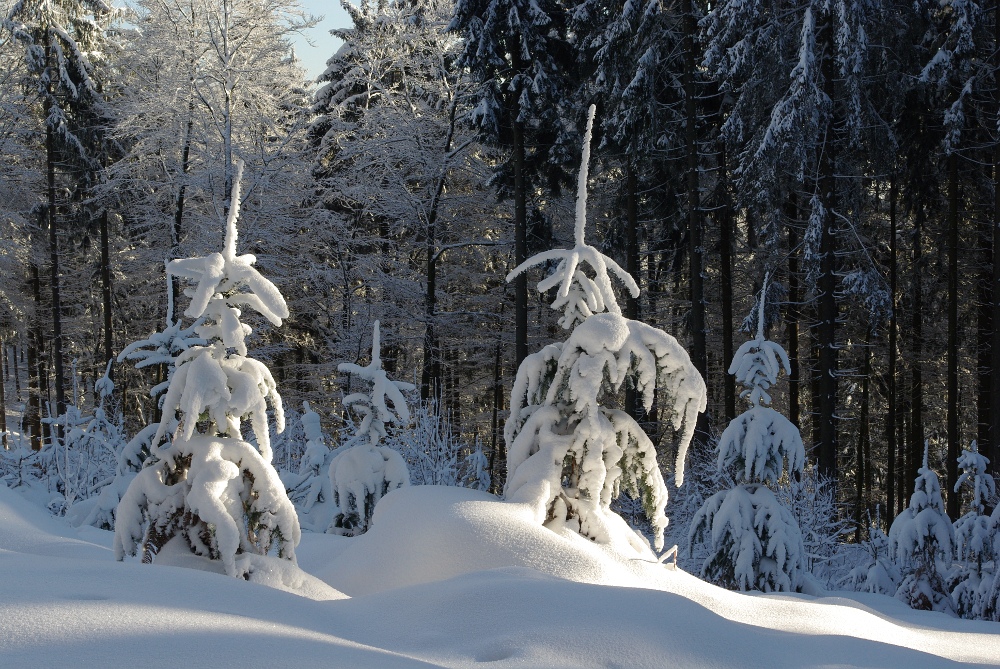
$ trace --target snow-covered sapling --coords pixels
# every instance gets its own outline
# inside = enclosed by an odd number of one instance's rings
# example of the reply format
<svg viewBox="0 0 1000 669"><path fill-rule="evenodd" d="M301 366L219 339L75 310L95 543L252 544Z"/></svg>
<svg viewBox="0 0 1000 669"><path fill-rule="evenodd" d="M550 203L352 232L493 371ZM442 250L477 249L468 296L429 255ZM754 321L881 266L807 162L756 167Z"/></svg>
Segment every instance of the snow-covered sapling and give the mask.
<svg viewBox="0 0 1000 669"><path fill-rule="evenodd" d="M574 248L540 253L516 268L506 277L508 281L533 266L556 261L556 271L538 284L540 293L558 287L552 308L564 311L559 325L572 332L567 342L552 344L527 357L519 367L511 395L511 414L505 426L509 476L505 486L506 500L533 505L538 521L551 528L567 527L600 543L624 542L637 550L648 550L645 544L609 506L623 490L640 499L653 528L656 549L662 551L667 493L653 444L629 413L603 405L627 382L633 386L648 412L658 390L662 414L680 433L675 475L678 486L683 482L684 458L695 428L696 415L706 407L706 384L677 340L661 330L623 317L612 287L610 275L614 274L635 297L640 292L633 278L616 263L585 241L587 180L594 107L590 107L578 186Z"/></svg>
<svg viewBox="0 0 1000 669"><path fill-rule="evenodd" d="M894 597L916 609L954 612L954 607L943 574L944 568L951 563L955 538L952 524L945 511L937 475L928 465L928 447L925 443L923 465L919 470L909 505L892 523L889 533L890 548L904 577Z"/></svg>
<svg viewBox="0 0 1000 669"><path fill-rule="evenodd" d="M765 277L759 308L757 337L738 348L729 370L746 388L740 395L748 400L750 408L731 422L721 436L718 445L717 469L729 471L737 485L710 497L694 517L689 535L691 545L700 542L708 545L708 555L702 567L702 576L722 586L740 590L788 591L800 589L804 568L804 549L800 530L794 516L777 498L768 485L776 485L784 472L786 461L789 473L802 471L805 459L803 443L798 428L770 406L771 398L767 391L776 383L780 370L791 371L787 355L780 345L767 339L764 333L764 310L767 281Z"/></svg>
<svg viewBox="0 0 1000 669"><path fill-rule="evenodd" d="M198 555L221 561L227 574L235 576L248 574L252 563L240 555L265 555L274 549L279 557L294 561L301 530L294 509L271 463L266 402L273 406L278 432L283 430L283 412L272 375L264 364L247 356L245 339L252 329L240 321L241 307L251 307L277 326L289 313L280 291L254 268L254 255L235 255L243 163L239 162L232 192L223 253L171 261L167 273L193 281L195 287L184 290L192 302L184 314L193 319L205 319L195 330L207 343L189 347L175 359L176 368L163 399L164 415L151 441L153 447L142 471L134 479L120 502L116 519L115 552L119 560L142 549L144 562L151 562L167 542L176 541ZM242 423L250 420L259 451L242 439ZM168 430L175 431L171 440L161 444L161 439Z"/></svg>
<svg viewBox="0 0 1000 669"><path fill-rule="evenodd" d="M376 503L390 491L409 484L409 471L401 454L388 446L380 446L379 442L385 437L387 424L405 425L411 418L401 391L414 389L413 384L389 380L380 359L380 338L379 321L374 322L371 360L365 368L353 363L341 363L337 369L372 384L369 393L353 393L343 398L344 405L354 410L360 418L356 431L330 463L329 472L335 503L338 509L329 529L330 533L357 536L368 530Z"/></svg>
<svg viewBox="0 0 1000 669"><path fill-rule="evenodd" d="M991 605L995 606L990 597L994 584L997 560L1000 555L1000 530L996 518L985 515L986 503L992 499L996 491L994 478L987 472L989 460L978 451L977 441L973 441L970 449L964 450L957 461L961 473L954 488L957 493L964 484L971 488L969 511L954 523L957 564L949 580L953 601L960 616L972 618L986 618Z"/></svg>
<svg viewBox="0 0 1000 669"><path fill-rule="evenodd" d="M295 478L290 482L286 481L290 496L297 509L304 528L315 527L315 520L311 515L320 508L333 500L328 472L333 453L327 445L322 429L319 414L313 410L308 401L304 401L302 414L300 420L306 441L304 453L300 461L297 475L285 474ZM328 525L330 518L327 514L318 530L323 531Z"/></svg>

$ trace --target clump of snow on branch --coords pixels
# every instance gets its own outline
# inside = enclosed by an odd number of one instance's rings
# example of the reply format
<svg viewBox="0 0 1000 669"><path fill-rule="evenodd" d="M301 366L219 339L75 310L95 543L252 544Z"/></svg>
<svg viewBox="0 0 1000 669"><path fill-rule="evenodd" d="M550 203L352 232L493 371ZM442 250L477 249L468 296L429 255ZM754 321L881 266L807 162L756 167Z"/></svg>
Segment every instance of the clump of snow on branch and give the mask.
<svg viewBox="0 0 1000 669"><path fill-rule="evenodd" d="M555 530L563 526L601 543L623 542L640 552L648 547L609 506L624 490L640 500L653 528L656 550L662 550L667 493L652 442L629 413L601 405L604 399L619 392L627 381L632 384L648 412L659 390L664 416L680 434L675 474L679 486L683 481L684 454L693 435L697 414L706 408L706 387L686 352L674 338L659 329L623 317L612 288L610 273L618 277L634 297L638 295L637 283L616 263L585 242L586 192L590 142L595 108L589 108L576 211L574 249L541 252L510 272L508 281L535 265L558 260L555 272L537 285L541 293L559 286L552 308L564 310L560 325L573 332L565 343L552 344L525 359L518 370L511 396L511 414L505 426L509 475L505 488L505 499L533 505L537 519Z"/></svg>
<svg viewBox="0 0 1000 669"><path fill-rule="evenodd" d="M410 484L406 462L398 451L378 444L386 436L386 424L406 425L411 418L402 391L413 390L413 384L390 380L382 366L380 355L380 330L378 320L374 322L371 361L363 367L353 363L341 363L337 369L372 384L369 392L352 393L344 398L344 405L354 410L360 418L356 432L329 464L329 475L334 501L338 509L329 529L331 533L353 536L361 535L369 528L376 504L387 492Z"/></svg>
<svg viewBox="0 0 1000 669"><path fill-rule="evenodd" d="M132 480L119 505L115 529L115 553L118 560L142 550L144 562L151 562L162 546L178 538L196 555L222 561L226 574L238 576L248 563L236 558L248 554L266 555L273 550L278 556L294 562L300 530L296 513L272 464L267 419L267 400L273 406L279 433L283 428L283 411L273 378L265 365L246 356L245 338L252 330L240 322L240 307L252 307L278 326L289 311L277 288L257 272L253 255L236 256L237 224L243 163L238 163L227 220L224 252L203 257L170 261L167 273L191 280L195 285L184 292L193 301L185 313L191 319L204 319L195 329L206 344L190 346L175 358L175 370L163 400L164 415L151 441L153 447L142 471ZM242 439L242 422L249 418L260 451ZM175 433L169 442L160 444L162 437L171 430Z"/></svg>
<svg viewBox="0 0 1000 669"><path fill-rule="evenodd" d="M759 304L757 338L742 344L728 369L746 389L741 394L752 406L728 425L718 441L718 471L729 471L738 485L710 496L694 517L689 534L690 544L705 543L709 550L700 572L704 577L722 586L740 590L788 591L801 589L805 566L805 551L800 530L793 514L777 498L767 484L776 485L782 476L787 461L789 473L802 473L805 461L804 449L799 431L789 420L770 407L771 397L767 391L776 383L781 370L790 371L787 355L781 346L767 339L764 333L764 315L767 280L766 276Z"/></svg>

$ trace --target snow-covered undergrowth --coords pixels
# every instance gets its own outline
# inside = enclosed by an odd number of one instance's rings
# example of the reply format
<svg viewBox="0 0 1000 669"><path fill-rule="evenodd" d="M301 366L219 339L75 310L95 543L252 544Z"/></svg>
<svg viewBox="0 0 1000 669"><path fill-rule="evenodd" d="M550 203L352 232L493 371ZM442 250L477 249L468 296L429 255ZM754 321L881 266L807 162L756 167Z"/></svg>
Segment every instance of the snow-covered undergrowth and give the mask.
<svg viewBox="0 0 1000 669"><path fill-rule="evenodd" d="M3 666L424 667L535 667L542 669L601 667L852 667L931 668L996 664L1000 655L1000 626L994 623L962 621L937 613L912 611L893 599L877 595L834 593L827 597L743 595L708 585L683 571L623 557L572 532L557 533L535 524L528 508L465 489L422 486L391 492L378 506L370 532L355 539L307 532L299 548L300 578L274 573L269 581L297 594L196 569L113 561L110 533L90 527L73 528L12 490L0 486L0 569L8 576L0 581L0 662ZM330 586L318 587L306 572L325 579Z"/></svg>

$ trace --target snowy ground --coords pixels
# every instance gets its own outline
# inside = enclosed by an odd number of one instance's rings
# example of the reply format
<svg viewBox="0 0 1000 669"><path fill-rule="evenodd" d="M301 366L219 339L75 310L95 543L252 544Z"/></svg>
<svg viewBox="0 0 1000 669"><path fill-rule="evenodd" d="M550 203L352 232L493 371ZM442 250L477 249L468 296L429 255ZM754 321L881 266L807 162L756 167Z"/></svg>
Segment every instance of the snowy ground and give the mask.
<svg viewBox="0 0 1000 669"><path fill-rule="evenodd" d="M708 585L682 571L619 556L575 536L561 536L531 523L527 508L501 503L484 494L456 488L416 487L393 492L379 504L371 533L355 539L306 533L298 553L301 567L330 585L287 571L272 573L272 581L305 596L200 570L112 561L110 533L90 528L71 528L13 490L0 489L0 667L454 667L625 668L865 667L926 668L1000 664L1000 624L957 621L942 614L914 612L886 597L838 593L829 597L737 595Z"/></svg>

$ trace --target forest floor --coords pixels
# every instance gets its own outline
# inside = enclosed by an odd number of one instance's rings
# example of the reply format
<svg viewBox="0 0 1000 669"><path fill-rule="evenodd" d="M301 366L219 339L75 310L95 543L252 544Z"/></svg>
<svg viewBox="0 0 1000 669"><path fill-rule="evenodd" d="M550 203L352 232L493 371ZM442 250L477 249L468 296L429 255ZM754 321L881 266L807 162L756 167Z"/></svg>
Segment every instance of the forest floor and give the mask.
<svg viewBox="0 0 1000 669"><path fill-rule="evenodd" d="M963 621L942 614L912 611L890 597L838 592L826 596L737 594L709 585L682 570L627 557L573 535L555 533L535 524L527 507L502 502L486 494L457 488L413 487L391 493L379 505L371 532L355 539L306 532L298 550L299 569L275 558L273 570L257 575L275 588L192 568L113 561L111 533L88 527L75 528L45 511L45 491L0 489L0 667L453 667L622 668L873 667L924 669L977 665L1000 666L1000 624ZM188 566L205 567L189 554Z"/></svg>

